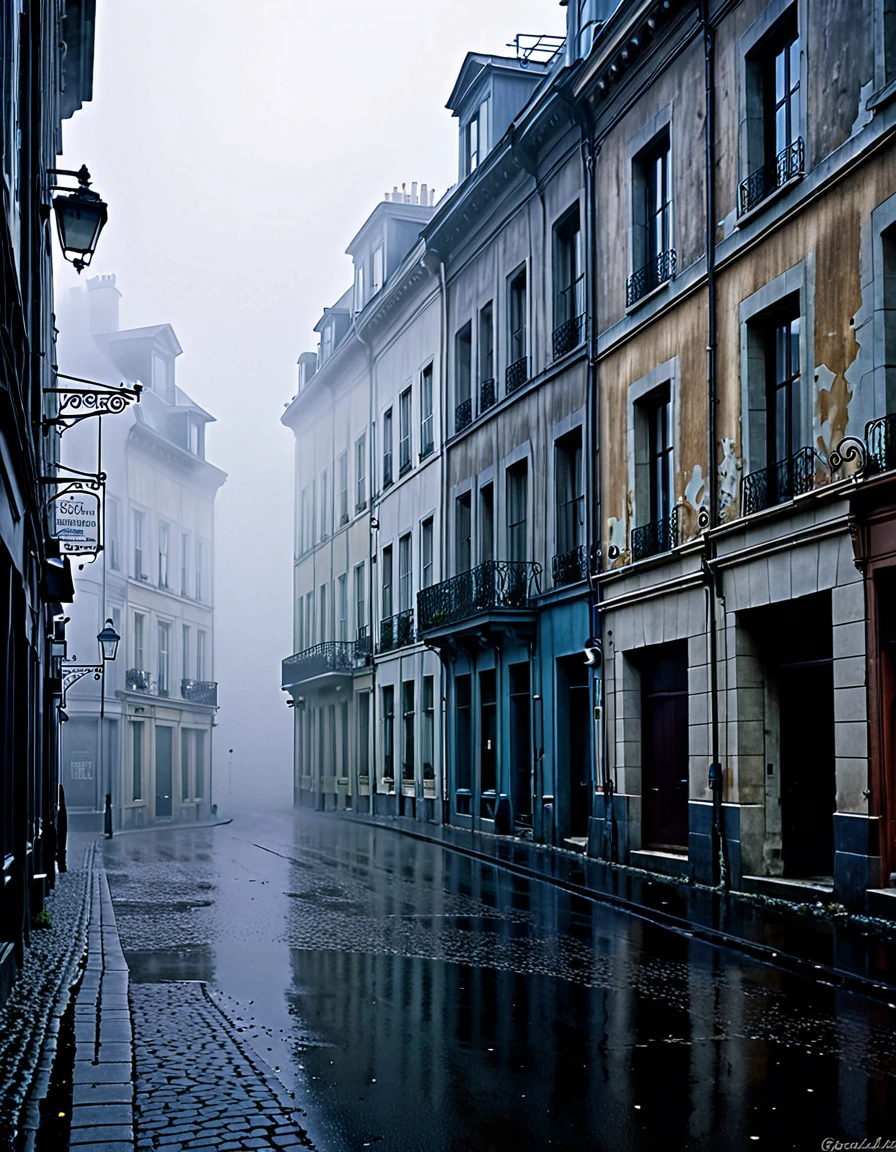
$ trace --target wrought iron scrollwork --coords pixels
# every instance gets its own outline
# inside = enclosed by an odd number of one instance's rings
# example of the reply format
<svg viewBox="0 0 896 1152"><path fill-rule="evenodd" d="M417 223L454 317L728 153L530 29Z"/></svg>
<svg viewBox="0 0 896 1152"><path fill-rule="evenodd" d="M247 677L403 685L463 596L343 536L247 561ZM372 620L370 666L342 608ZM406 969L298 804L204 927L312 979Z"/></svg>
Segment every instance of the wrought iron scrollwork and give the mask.
<svg viewBox="0 0 896 1152"><path fill-rule="evenodd" d="M845 463L858 462L857 472L860 473L865 469L868 458L868 451L865 441L856 436L846 436L840 440L836 447L829 453L828 462L832 470L837 470Z"/></svg>
<svg viewBox="0 0 896 1152"><path fill-rule="evenodd" d="M678 508L674 508L669 515L646 525L633 529L631 542L632 560L636 561L671 550L679 544L679 527Z"/></svg>
<svg viewBox="0 0 896 1152"><path fill-rule="evenodd" d="M670 249L655 256L628 278L626 286L626 306L630 308L646 295L673 277L677 266L677 255L675 249Z"/></svg>
<svg viewBox="0 0 896 1152"><path fill-rule="evenodd" d="M41 425L47 433L51 427L58 427L60 436L69 428L80 421L89 417L120 414L132 403L139 403L143 386L138 383L131 387L121 385L116 387L57 372L57 379L70 380L80 384L89 384L90 388L68 387L45 388L44 393L59 396L57 416L42 421Z"/></svg>
<svg viewBox="0 0 896 1152"><path fill-rule="evenodd" d="M748 515L789 501L815 488L817 469L821 459L812 447L804 447L792 455L777 462L774 466L748 474L743 480L742 515Z"/></svg>
<svg viewBox="0 0 896 1152"><path fill-rule="evenodd" d="M531 562L488 561L468 571L419 592L417 599L418 628L421 633L453 623L492 610L528 608L533 594L540 593L541 564Z"/></svg>
<svg viewBox="0 0 896 1152"><path fill-rule="evenodd" d="M801 174L804 168L804 141L800 137L748 176L739 186L739 214L743 215L759 204L769 195L795 176Z"/></svg>
<svg viewBox="0 0 896 1152"><path fill-rule="evenodd" d="M472 399L467 399L456 405L455 416L455 432L459 432L472 423L473 416L472 403Z"/></svg>
<svg viewBox="0 0 896 1152"><path fill-rule="evenodd" d="M552 582L554 587L562 587L588 578L589 548L585 545L581 545L573 549L553 557L552 564Z"/></svg>

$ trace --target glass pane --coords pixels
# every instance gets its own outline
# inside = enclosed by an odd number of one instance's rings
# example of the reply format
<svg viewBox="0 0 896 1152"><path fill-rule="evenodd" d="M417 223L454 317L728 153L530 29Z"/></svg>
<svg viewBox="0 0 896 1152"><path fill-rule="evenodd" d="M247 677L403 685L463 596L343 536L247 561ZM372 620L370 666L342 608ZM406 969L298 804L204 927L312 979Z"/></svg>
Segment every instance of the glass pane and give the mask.
<svg viewBox="0 0 896 1152"><path fill-rule="evenodd" d="M800 68L799 56L800 52L800 42L798 37L790 46L789 51L789 72L790 70L789 82L791 89L795 89L799 86Z"/></svg>
<svg viewBox="0 0 896 1152"><path fill-rule="evenodd" d="M787 90L786 79L786 49L778 53L775 59L775 103L778 104L783 100Z"/></svg>
<svg viewBox="0 0 896 1152"><path fill-rule="evenodd" d="M775 389L775 437L774 441L775 461L780 461L789 456L788 399L788 389L785 385Z"/></svg>
<svg viewBox="0 0 896 1152"><path fill-rule="evenodd" d="M787 107L785 103L776 109L775 118L775 155L778 155L789 143L787 127Z"/></svg>

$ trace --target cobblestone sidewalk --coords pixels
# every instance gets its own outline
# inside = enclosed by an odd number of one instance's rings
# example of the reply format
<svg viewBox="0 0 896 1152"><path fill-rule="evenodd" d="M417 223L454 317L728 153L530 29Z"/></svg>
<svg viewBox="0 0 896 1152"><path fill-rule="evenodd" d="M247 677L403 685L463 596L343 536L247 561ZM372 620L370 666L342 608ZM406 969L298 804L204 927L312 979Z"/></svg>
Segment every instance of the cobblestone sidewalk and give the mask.
<svg viewBox="0 0 896 1152"><path fill-rule="evenodd" d="M240 1150L270 1149L277 1152L314 1146L297 1120L301 1113L288 1091L258 1061L208 995L204 984L197 981L130 985L130 995L133 1020L136 1073L136 1132L138 1152L236 1152Z"/></svg>

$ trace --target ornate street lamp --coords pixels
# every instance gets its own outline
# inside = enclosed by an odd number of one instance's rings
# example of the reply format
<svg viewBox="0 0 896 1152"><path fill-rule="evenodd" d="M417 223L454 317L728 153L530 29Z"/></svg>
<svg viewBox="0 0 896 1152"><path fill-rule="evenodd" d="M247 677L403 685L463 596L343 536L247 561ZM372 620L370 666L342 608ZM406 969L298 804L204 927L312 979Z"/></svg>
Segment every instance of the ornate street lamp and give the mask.
<svg viewBox="0 0 896 1152"><path fill-rule="evenodd" d="M50 169L49 173L76 177L79 186L74 190L55 185L51 189L70 193L65 196L55 196L52 202L56 216L59 239L64 258L70 260L78 273L90 264L101 232L107 221L107 206L98 194L90 189L90 173L84 164L78 171Z"/></svg>
<svg viewBox="0 0 896 1152"><path fill-rule="evenodd" d="M104 662L115 660L121 637L115 630L111 619L107 619L103 628L98 635L97 639L100 646L101 657Z"/></svg>

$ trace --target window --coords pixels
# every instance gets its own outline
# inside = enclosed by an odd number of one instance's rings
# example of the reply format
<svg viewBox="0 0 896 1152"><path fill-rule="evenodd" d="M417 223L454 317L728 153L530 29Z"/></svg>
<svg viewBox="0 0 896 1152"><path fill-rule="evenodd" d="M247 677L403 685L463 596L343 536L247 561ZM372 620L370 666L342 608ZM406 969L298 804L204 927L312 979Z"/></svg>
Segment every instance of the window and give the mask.
<svg viewBox="0 0 896 1152"><path fill-rule="evenodd" d="M143 785L144 729L144 721L131 721L132 773L132 800L136 802L142 800Z"/></svg>
<svg viewBox="0 0 896 1152"><path fill-rule="evenodd" d="M527 286L526 269L522 268L510 278L508 292L508 363L506 371L505 386L507 392L511 392L525 382L528 377L527 356Z"/></svg>
<svg viewBox="0 0 896 1152"><path fill-rule="evenodd" d="M584 490L582 440L581 427L555 442L556 550L557 556L563 556L577 549L584 542Z"/></svg>
<svg viewBox="0 0 896 1152"><path fill-rule="evenodd" d="M334 327L332 323L329 323L324 326L322 333L320 355L320 360L321 364L325 363L333 353L334 347Z"/></svg>
<svg viewBox="0 0 896 1152"><path fill-rule="evenodd" d="M347 778L349 774L349 706L347 701L343 701L340 706L340 724L341 754L340 775Z"/></svg>
<svg viewBox="0 0 896 1152"><path fill-rule="evenodd" d="M383 750L383 778L387 780L394 780L394 686L382 687Z"/></svg>
<svg viewBox="0 0 896 1152"><path fill-rule="evenodd" d="M800 76L801 62L801 46L795 7L747 56L745 63L746 114L745 118L747 173L739 188L738 211L742 214L749 211L789 180L803 171L804 150L801 132L802 117Z"/></svg>
<svg viewBox="0 0 896 1152"><path fill-rule="evenodd" d="M471 496L468 492L456 498L455 503L455 572L459 574L470 570L472 564L471 545Z"/></svg>
<svg viewBox="0 0 896 1152"><path fill-rule="evenodd" d="M553 357L557 358L574 349L584 338L585 298L584 257L578 203L554 228L553 261L554 289L554 308Z"/></svg>
<svg viewBox="0 0 896 1152"><path fill-rule="evenodd" d="M528 469L525 459L507 469L506 477L507 515L507 559L513 562L521 562L526 560L528 550L527 523Z"/></svg>
<svg viewBox="0 0 896 1152"><path fill-rule="evenodd" d="M182 624L182 659L183 679L186 680L192 679L190 659L192 651L191 636L191 629L189 625Z"/></svg>
<svg viewBox="0 0 896 1152"><path fill-rule="evenodd" d="M170 404L174 402L173 387L173 362L153 351L151 358L152 389L161 399Z"/></svg>
<svg viewBox="0 0 896 1152"><path fill-rule="evenodd" d="M197 630L196 645L196 680L203 681L207 679L207 632L201 629Z"/></svg>
<svg viewBox="0 0 896 1152"><path fill-rule="evenodd" d="M359 775L365 780L369 778L370 760L370 692L360 692L358 696L358 755Z"/></svg>
<svg viewBox="0 0 896 1152"><path fill-rule="evenodd" d="M481 103L476 111L466 123L463 130L462 177L468 176L478 167L488 150L488 98Z"/></svg>
<svg viewBox="0 0 896 1152"><path fill-rule="evenodd" d="M423 370L421 377L421 441L420 458L422 459L431 454L434 448L433 382L433 365L429 364Z"/></svg>
<svg viewBox="0 0 896 1152"><path fill-rule="evenodd" d="M300 547L301 553L307 552L311 547L311 536L312 522L310 503L310 487L306 486L302 491L300 495Z"/></svg>
<svg viewBox="0 0 896 1152"><path fill-rule="evenodd" d="M205 563L207 547L206 542L202 539L197 537L196 544L195 590L195 600L200 601L204 600L205 586Z"/></svg>
<svg viewBox="0 0 896 1152"><path fill-rule="evenodd" d="M191 552L191 538L189 532L182 532L181 537L181 595L186 598L189 594L190 585L189 576L189 560Z"/></svg>
<svg viewBox="0 0 896 1152"><path fill-rule="evenodd" d="M347 524L349 519L348 502L348 454L344 452L338 457L337 464L339 521L340 526Z"/></svg>
<svg viewBox="0 0 896 1152"><path fill-rule="evenodd" d="M429 588L433 582L433 518L429 517L421 523L421 588Z"/></svg>
<svg viewBox="0 0 896 1152"><path fill-rule="evenodd" d="M183 803L190 798L190 767L192 735L192 730L185 728L181 728L181 797Z"/></svg>
<svg viewBox="0 0 896 1152"><path fill-rule="evenodd" d="M479 498L479 562L483 563L494 559L494 486L492 482L480 487Z"/></svg>
<svg viewBox="0 0 896 1152"><path fill-rule="evenodd" d="M365 268L363 262L359 262L355 268L354 305L354 312L359 312L363 309L365 302Z"/></svg>
<svg viewBox="0 0 896 1152"><path fill-rule="evenodd" d="M423 676L423 726L422 739L423 779L434 779L435 775L434 768L434 676Z"/></svg>
<svg viewBox="0 0 896 1152"><path fill-rule="evenodd" d="M635 516L637 523L632 532L632 559L637 560L669 550L677 544L677 522L674 507L673 409L670 384L666 382L648 393L637 402L635 440Z"/></svg>
<svg viewBox="0 0 896 1152"><path fill-rule="evenodd" d="M144 570L145 542L146 518L145 513L135 509L133 513L134 577L139 580L147 580L148 576Z"/></svg>
<svg viewBox="0 0 896 1152"><path fill-rule="evenodd" d="M362 511L366 506L366 434L360 437L355 443L356 500L356 512Z"/></svg>
<svg viewBox="0 0 896 1152"><path fill-rule="evenodd" d="M325 469L320 476L319 488L320 502L320 540L324 541L328 538L330 525L330 515L328 473Z"/></svg>
<svg viewBox="0 0 896 1152"><path fill-rule="evenodd" d="M206 733L202 730L196 730L194 734L195 742L195 750L194 767L195 771L194 792L196 799L202 799L204 795Z"/></svg>
<svg viewBox="0 0 896 1152"><path fill-rule="evenodd" d="M375 295L382 289L384 282L384 246L381 244L374 249L372 260L372 271L371 296Z"/></svg>
<svg viewBox="0 0 896 1152"><path fill-rule="evenodd" d="M471 380L472 372L472 326L469 321L455 335L455 432L460 431L472 422Z"/></svg>
<svg viewBox="0 0 896 1152"><path fill-rule="evenodd" d="M399 539L399 612L409 611L412 606L412 538L410 532Z"/></svg>
<svg viewBox="0 0 896 1152"><path fill-rule="evenodd" d="M478 329L479 396L479 413L485 411L495 403L496 398L494 374L494 333L493 304L491 300L479 310Z"/></svg>
<svg viewBox="0 0 896 1152"><path fill-rule="evenodd" d="M306 644L310 647L314 646L314 594L312 590L305 595L305 624Z"/></svg>
<svg viewBox="0 0 896 1152"><path fill-rule="evenodd" d="M633 160L632 197L633 227L632 274L627 282L626 303L629 308L672 277L675 273L677 258L672 243L672 187L669 131L667 127Z"/></svg>
<svg viewBox="0 0 896 1152"><path fill-rule="evenodd" d="M157 689L159 696L167 697L169 693L169 669L170 647L170 625L166 622L159 622L157 628L158 659L157 670Z"/></svg>
<svg viewBox="0 0 896 1152"><path fill-rule="evenodd" d="M119 571L121 564L120 551L121 541L120 502L116 499L110 498L107 505L107 527L108 531L107 548L110 568L115 571Z"/></svg>
<svg viewBox="0 0 896 1152"><path fill-rule="evenodd" d="M400 476L405 475L412 465L411 430L412 406L412 391L408 387L400 396L399 404L400 432L399 454Z"/></svg>
<svg viewBox="0 0 896 1152"><path fill-rule="evenodd" d="M341 574L336 580L337 640L344 642L348 639L347 602L347 574Z"/></svg>
<svg viewBox="0 0 896 1152"><path fill-rule="evenodd" d="M329 638L330 631L329 627L328 604L328 585L322 584L319 589L319 643L325 643Z"/></svg>
<svg viewBox="0 0 896 1152"><path fill-rule="evenodd" d="M188 419L188 449L194 455L200 457L204 456L204 442L203 427L196 419Z"/></svg>
<svg viewBox="0 0 896 1152"><path fill-rule="evenodd" d="M356 629L360 635L362 629L366 630L368 626L366 599L366 564L362 562L354 568L354 595Z"/></svg>
<svg viewBox="0 0 896 1152"><path fill-rule="evenodd" d="M145 616L141 613L135 613L134 618L134 643L133 660L134 668L139 671L144 671L146 667L144 656Z"/></svg>
<svg viewBox="0 0 896 1152"><path fill-rule="evenodd" d="M415 694L415 686L414 681L404 681L402 685L403 743L402 778L406 781L413 781L415 774L415 706L414 702Z"/></svg>
<svg viewBox="0 0 896 1152"><path fill-rule="evenodd" d="M472 679L470 674L455 676L456 730L456 785L458 793L466 793L463 801L459 795L456 802L458 814L470 814L469 797L472 781L472 763L473 759L472 736L472 702L471 697Z"/></svg>
<svg viewBox="0 0 896 1152"><path fill-rule="evenodd" d="M382 552L382 617L384 621L393 615L393 551L391 545L384 548Z"/></svg>
<svg viewBox="0 0 896 1152"><path fill-rule="evenodd" d="M393 481L393 419L392 410L390 407L383 415L383 474L382 485L384 489L390 486Z"/></svg>
<svg viewBox="0 0 896 1152"><path fill-rule="evenodd" d="M169 542L170 532L169 527L166 523L160 522L158 530L158 586L167 589L169 581Z"/></svg>

